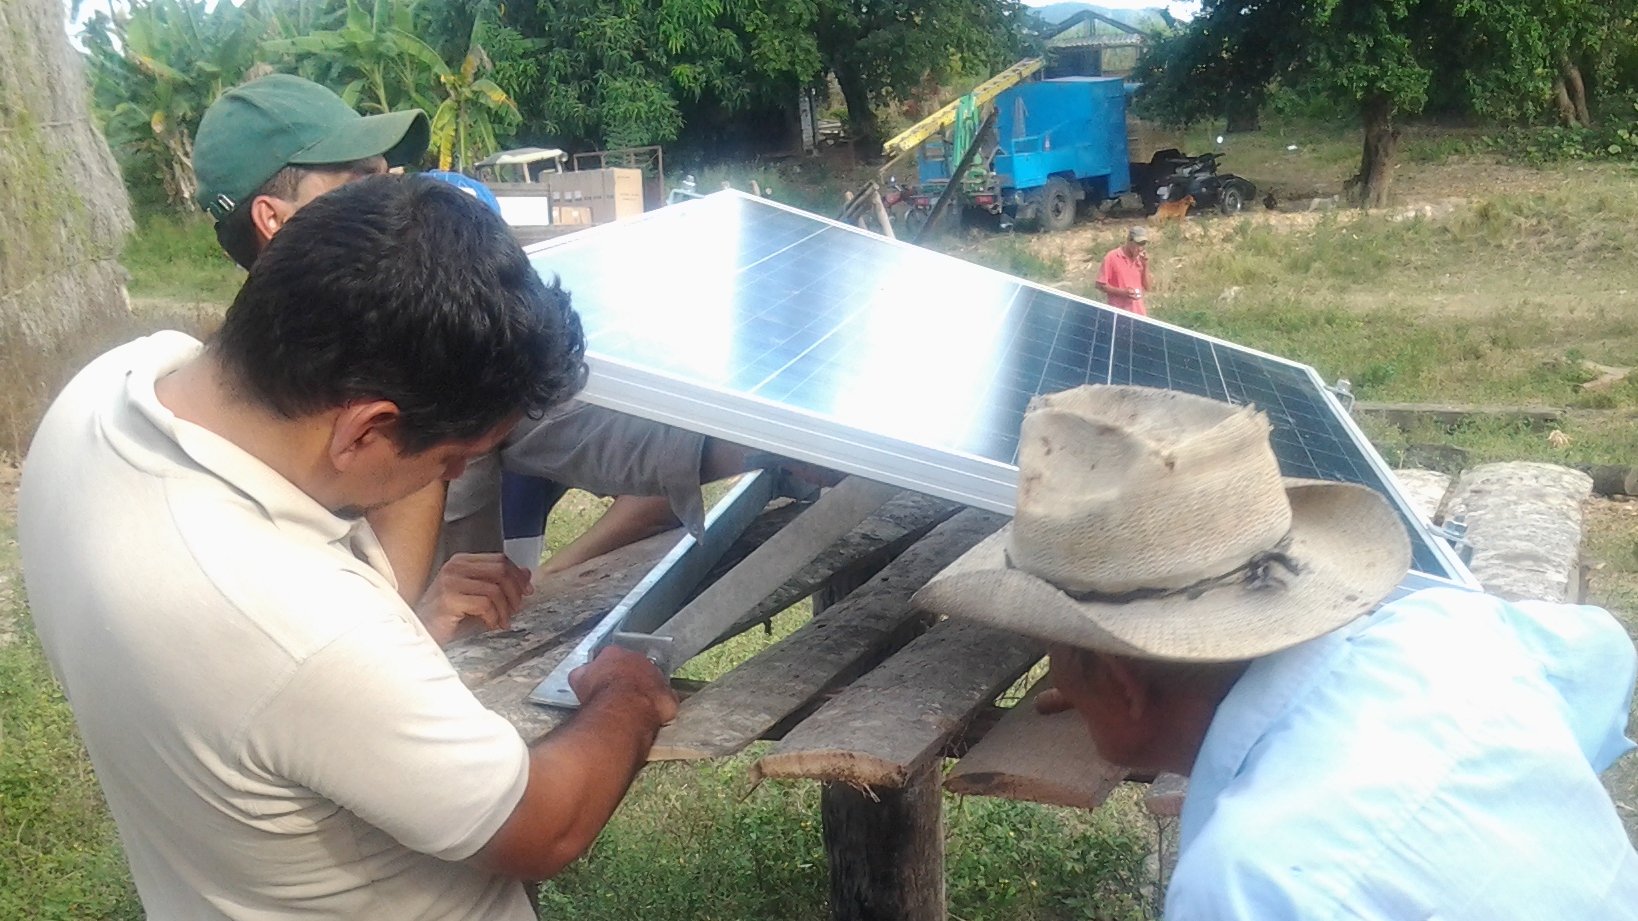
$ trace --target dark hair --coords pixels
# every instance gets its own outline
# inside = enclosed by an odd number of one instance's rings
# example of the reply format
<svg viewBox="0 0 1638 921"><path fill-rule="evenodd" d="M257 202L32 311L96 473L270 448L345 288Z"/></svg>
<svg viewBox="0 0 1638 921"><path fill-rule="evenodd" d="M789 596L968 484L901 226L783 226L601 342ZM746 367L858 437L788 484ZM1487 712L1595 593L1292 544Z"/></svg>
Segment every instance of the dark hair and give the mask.
<svg viewBox="0 0 1638 921"><path fill-rule="evenodd" d="M474 198L447 184L423 179L382 176L359 180L318 198L295 214L254 263L210 348L245 396L292 419L367 398L392 400L402 415L393 437L403 451L414 454L443 441L476 439L519 411L535 415L577 393L586 376L582 327L559 283L543 283L502 221Z"/></svg>
<svg viewBox="0 0 1638 921"><path fill-rule="evenodd" d="M258 240L250 219L251 204L257 197L268 196L290 202L295 202L300 181L311 173L345 173L361 176L373 174L369 167L379 161L379 156L334 164L312 165L285 165L236 207L216 223L215 230L219 245L240 267L248 270L260 253Z"/></svg>

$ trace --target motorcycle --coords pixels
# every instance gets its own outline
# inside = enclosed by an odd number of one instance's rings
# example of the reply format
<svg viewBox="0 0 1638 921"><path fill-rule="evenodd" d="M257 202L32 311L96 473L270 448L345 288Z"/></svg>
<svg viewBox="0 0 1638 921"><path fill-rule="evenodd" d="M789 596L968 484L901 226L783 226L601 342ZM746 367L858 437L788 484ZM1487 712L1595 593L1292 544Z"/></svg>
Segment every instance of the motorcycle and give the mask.
<svg viewBox="0 0 1638 921"><path fill-rule="evenodd" d="M1143 170L1144 175L1138 186L1147 213L1152 214L1162 202L1180 200L1186 196L1193 196L1193 207L1197 209L1215 208L1226 215L1242 212L1256 196L1256 185L1232 173L1218 173L1218 162L1222 155L1217 151L1189 157L1176 149L1166 149L1155 153Z"/></svg>

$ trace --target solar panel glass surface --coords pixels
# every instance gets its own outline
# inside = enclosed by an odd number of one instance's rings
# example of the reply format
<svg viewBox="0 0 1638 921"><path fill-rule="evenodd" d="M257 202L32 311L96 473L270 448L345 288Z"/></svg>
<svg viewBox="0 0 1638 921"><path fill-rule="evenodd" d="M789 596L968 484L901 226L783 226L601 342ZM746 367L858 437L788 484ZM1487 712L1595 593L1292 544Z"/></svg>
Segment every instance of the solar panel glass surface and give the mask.
<svg viewBox="0 0 1638 921"><path fill-rule="evenodd" d="M1351 481L1373 487L1393 499L1412 532L1417 570L1463 581L1466 573L1416 518L1387 476L1386 468L1310 368L1019 281L1001 273L739 194L721 193L630 221L575 234L531 251L538 271L561 277L584 321L593 375L585 397L592 402L992 509L1010 511L1016 480L1017 433L1031 397L1089 383L1138 384L1179 390L1260 407L1271 418L1275 453L1288 476Z"/></svg>

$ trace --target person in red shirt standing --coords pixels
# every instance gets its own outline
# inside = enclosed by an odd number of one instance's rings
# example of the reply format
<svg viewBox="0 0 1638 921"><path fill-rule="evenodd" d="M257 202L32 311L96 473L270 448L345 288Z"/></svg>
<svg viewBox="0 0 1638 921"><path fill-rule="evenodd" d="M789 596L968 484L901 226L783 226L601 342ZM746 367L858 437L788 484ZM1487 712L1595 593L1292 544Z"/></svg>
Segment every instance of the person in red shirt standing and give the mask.
<svg viewBox="0 0 1638 921"><path fill-rule="evenodd" d="M1144 226L1132 226L1123 245L1109 252L1104 258L1096 285L1107 296L1109 305L1141 315L1148 315L1143 298L1149 286L1146 251L1148 232Z"/></svg>

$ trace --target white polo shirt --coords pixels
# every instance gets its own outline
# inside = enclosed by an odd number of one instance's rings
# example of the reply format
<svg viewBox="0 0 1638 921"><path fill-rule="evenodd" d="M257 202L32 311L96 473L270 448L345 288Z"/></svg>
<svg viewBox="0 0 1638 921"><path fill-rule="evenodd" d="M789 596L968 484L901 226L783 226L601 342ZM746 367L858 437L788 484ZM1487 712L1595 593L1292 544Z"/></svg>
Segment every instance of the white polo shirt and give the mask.
<svg viewBox="0 0 1638 921"><path fill-rule="evenodd" d="M71 382L45 415L24 466L18 521L25 581L42 645L64 687L116 821L145 910L154 919L533 919L522 886L464 863L492 837L521 798L527 780L528 750L511 725L476 701L395 588L389 565L367 524L337 517L254 457L199 426L178 419L155 399L154 381L199 353L200 343L179 333L163 333L122 346L96 360Z"/></svg>

